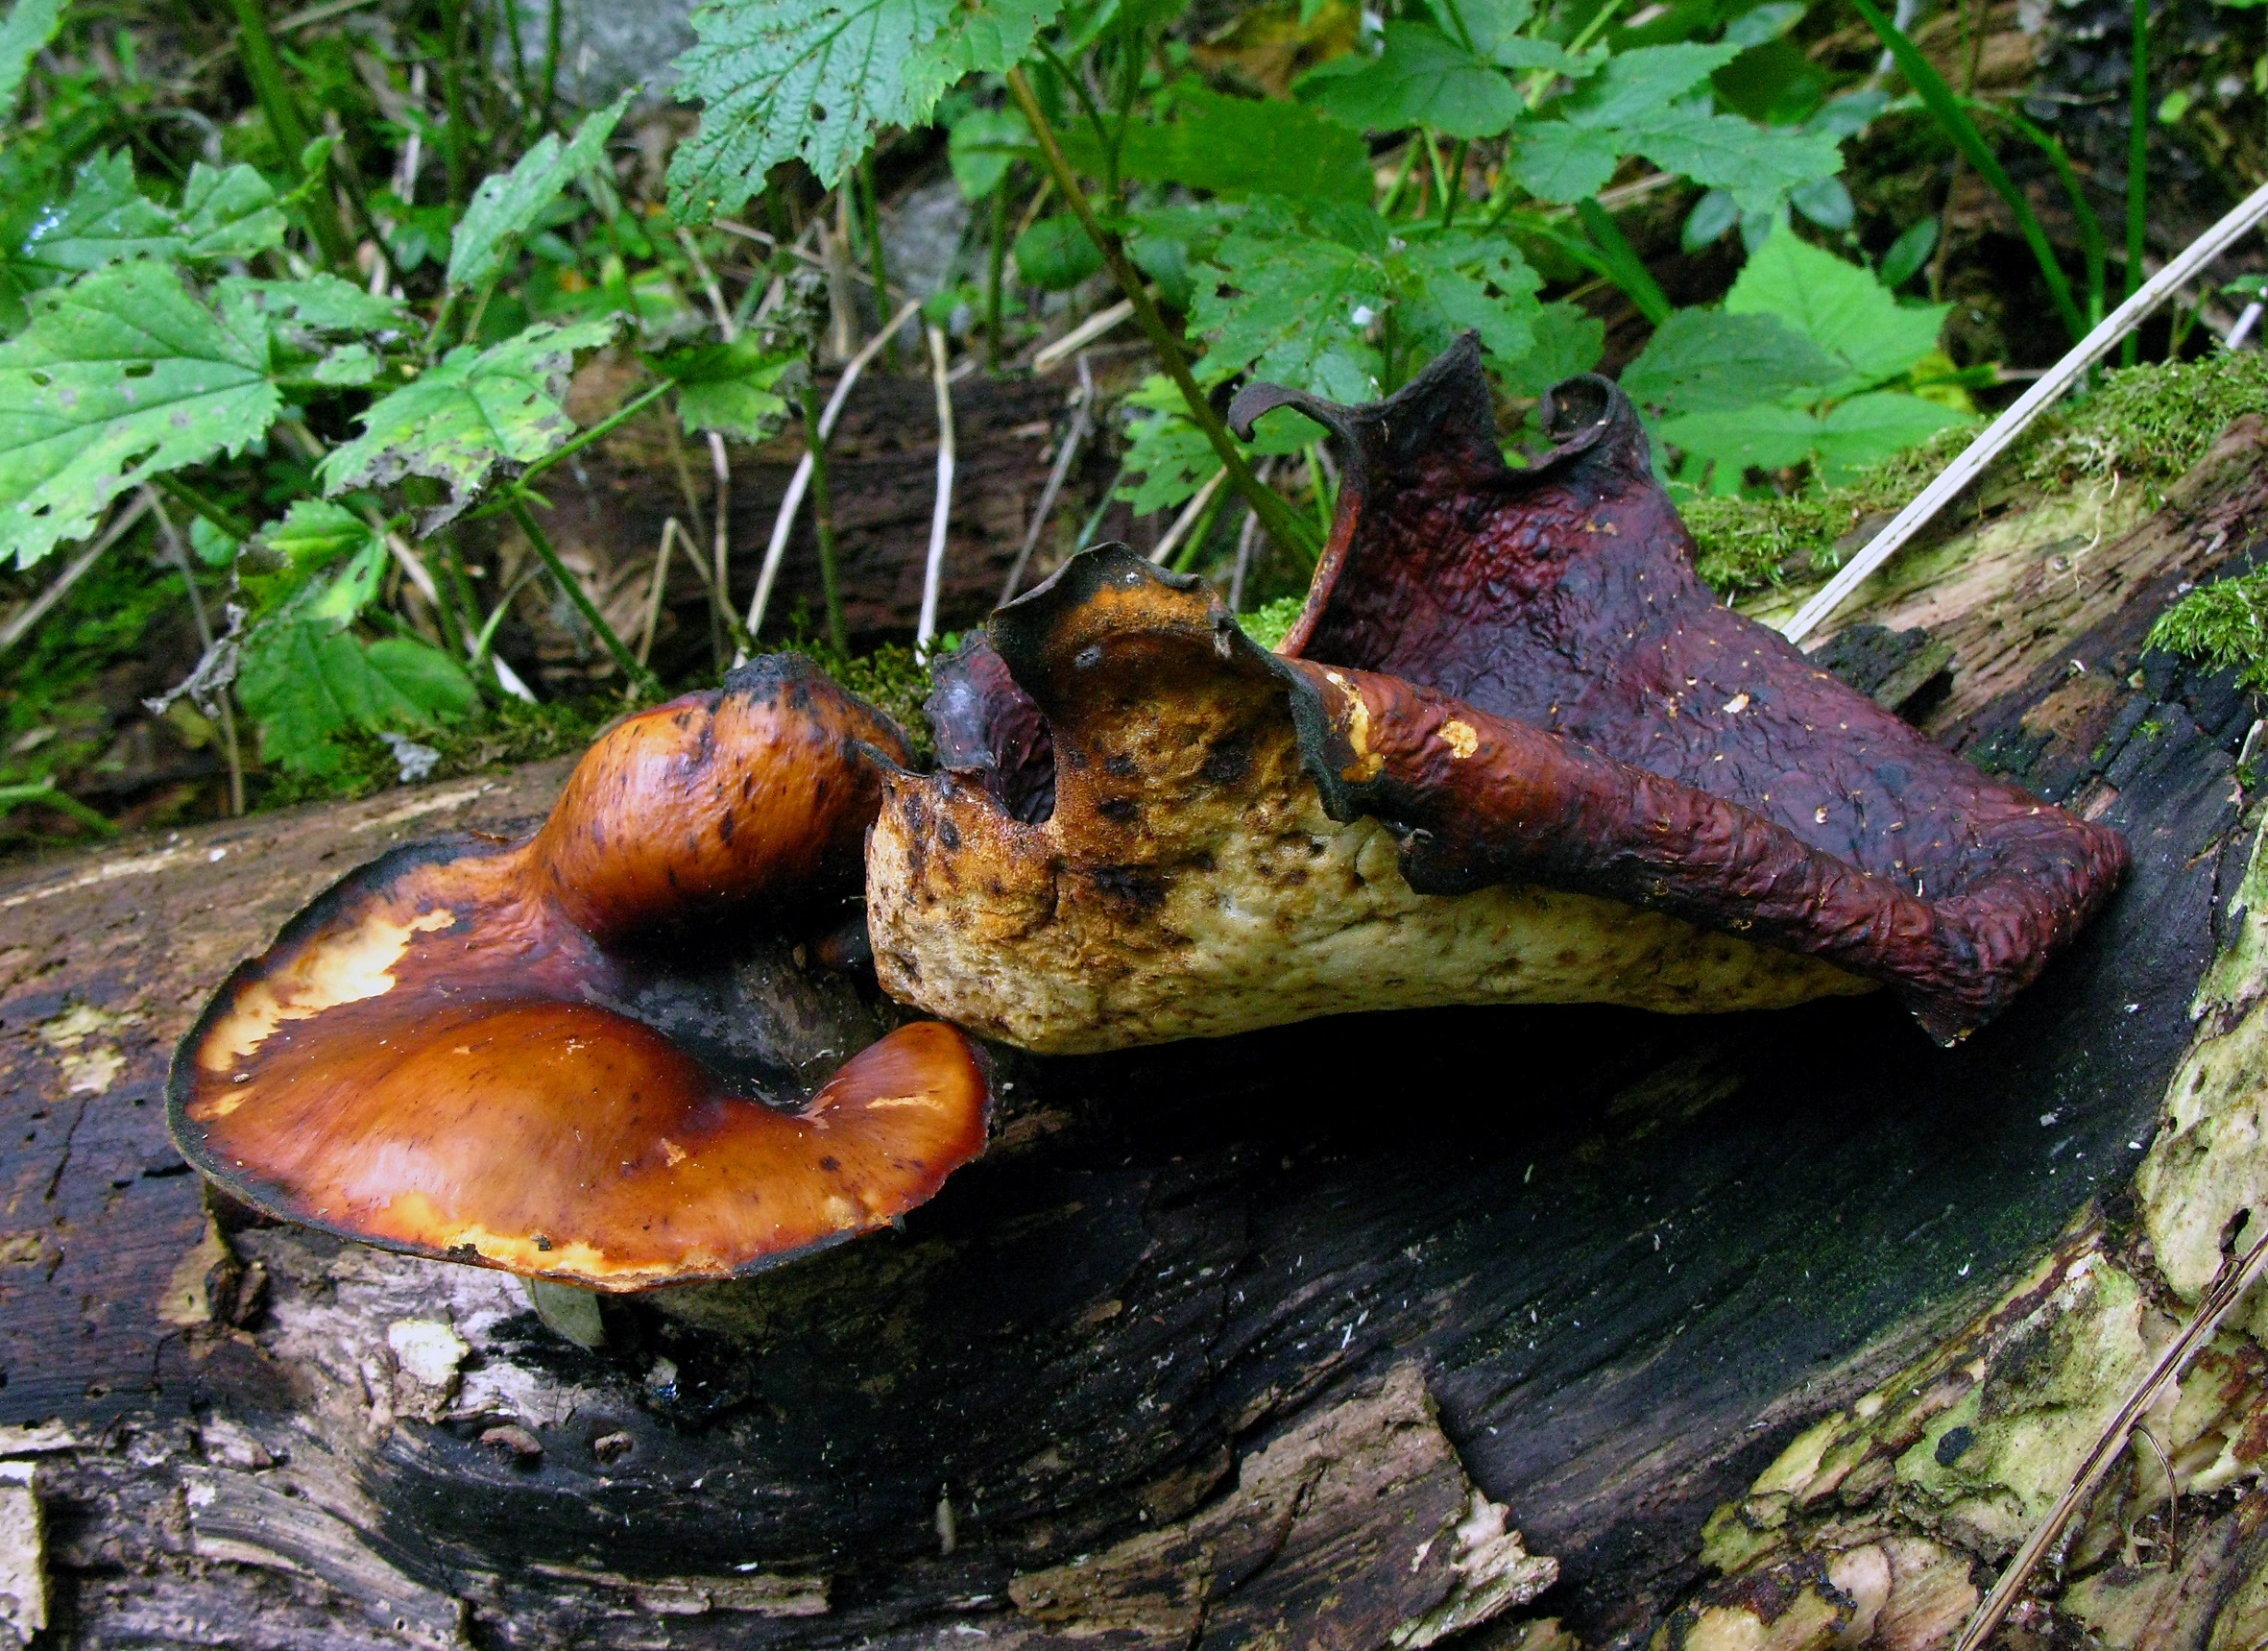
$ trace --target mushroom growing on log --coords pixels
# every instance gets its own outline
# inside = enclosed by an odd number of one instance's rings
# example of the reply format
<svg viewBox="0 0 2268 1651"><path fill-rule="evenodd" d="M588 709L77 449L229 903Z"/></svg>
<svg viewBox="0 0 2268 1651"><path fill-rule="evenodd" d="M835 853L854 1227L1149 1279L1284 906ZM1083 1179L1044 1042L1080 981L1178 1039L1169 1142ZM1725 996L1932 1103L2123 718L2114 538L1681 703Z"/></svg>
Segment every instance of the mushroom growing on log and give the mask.
<svg viewBox="0 0 2268 1651"><path fill-rule="evenodd" d="M543 829L518 843L471 835L398 848L342 879L229 978L181 1047L168 1087L173 1135L188 1161L235 1196L277 1216L381 1246L615 1291L742 1274L881 1226L925 1201L984 1144L990 1083L983 1055L953 1027L918 1021L888 1032L847 977L818 966L857 884L861 841L877 801L875 752L908 760L897 727L795 656L775 656L732 673L722 691L691 695L620 721L587 752Z"/></svg>
<svg viewBox="0 0 2268 1651"><path fill-rule="evenodd" d="M1346 475L1334 530L1304 610L1278 655L1258 648L1198 581L1160 572L1120 546L1089 551L995 617L935 703L946 771L889 776L868 860L869 922L884 988L955 1023L1036 1051L1086 1052L1250 1029L1350 1009L1460 1003L1596 1001L1675 1011L1769 1008L1889 986L1938 1040L1951 1043L1992 1016L2101 907L2128 863L2123 840L1966 764L1712 597L1692 571L1692 543L1653 472L1634 408L1606 379L1569 379L1542 406L1553 449L1524 469L1504 462L1476 342L1467 338L1389 401L1351 409L1268 385L1246 389L1231 411L1239 425L1291 403L1332 429Z"/></svg>

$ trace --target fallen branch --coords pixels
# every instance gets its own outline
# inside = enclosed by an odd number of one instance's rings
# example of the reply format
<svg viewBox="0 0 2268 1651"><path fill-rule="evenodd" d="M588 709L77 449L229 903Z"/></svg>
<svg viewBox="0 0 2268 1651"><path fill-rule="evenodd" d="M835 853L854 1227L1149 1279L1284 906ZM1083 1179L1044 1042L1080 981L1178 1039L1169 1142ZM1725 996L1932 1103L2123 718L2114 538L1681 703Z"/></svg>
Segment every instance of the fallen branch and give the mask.
<svg viewBox="0 0 2268 1651"><path fill-rule="evenodd" d="M950 513L955 456L953 410L948 377L946 342L942 330L932 323L927 328L939 430L936 492L915 646L917 657L927 657L933 640Z"/></svg>

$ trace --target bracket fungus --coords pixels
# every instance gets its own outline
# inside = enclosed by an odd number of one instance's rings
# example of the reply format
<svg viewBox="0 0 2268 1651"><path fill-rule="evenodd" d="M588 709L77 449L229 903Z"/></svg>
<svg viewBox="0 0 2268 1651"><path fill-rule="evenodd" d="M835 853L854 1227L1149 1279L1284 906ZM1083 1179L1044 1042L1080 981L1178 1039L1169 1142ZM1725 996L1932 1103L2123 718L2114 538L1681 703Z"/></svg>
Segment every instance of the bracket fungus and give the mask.
<svg viewBox="0 0 2268 1651"><path fill-rule="evenodd" d="M1388 401L1352 409L1270 386L1248 387L1230 411L1240 428L1274 405L1293 404L1330 429L1344 473L1334 528L1302 614L1278 654L1259 648L1196 580L1159 571L1120 546L1089 550L995 617L931 702L948 764L938 774L890 773L868 855L868 918L885 989L954 1023L1035 1051L1096 1051L1361 1009L1454 1003L1602 1001L1675 1012L1766 1008L1888 987L1940 1041L1953 1041L1995 1014L2102 906L2127 865L2122 839L1978 770L1813 665L1780 637L1720 605L1693 572L1691 541L1655 475L1634 408L1610 381L1586 376L1558 385L1541 408L1552 449L1523 469L1505 462L1476 344L1468 337Z"/></svg>
<svg viewBox="0 0 2268 1651"><path fill-rule="evenodd" d="M878 754L904 763L909 752L895 725L792 655L736 670L723 687L625 718L587 752L543 827L518 843L469 835L398 848L343 878L229 977L179 1050L169 1082L170 1122L184 1156L230 1193L274 1215L372 1243L613 1291L734 1275L888 1223L927 1199L985 1143L990 1084L985 1056L954 1027L918 1020L890 1031L846 975L822 967L857 890L862 840L878 801Z"/></svg>

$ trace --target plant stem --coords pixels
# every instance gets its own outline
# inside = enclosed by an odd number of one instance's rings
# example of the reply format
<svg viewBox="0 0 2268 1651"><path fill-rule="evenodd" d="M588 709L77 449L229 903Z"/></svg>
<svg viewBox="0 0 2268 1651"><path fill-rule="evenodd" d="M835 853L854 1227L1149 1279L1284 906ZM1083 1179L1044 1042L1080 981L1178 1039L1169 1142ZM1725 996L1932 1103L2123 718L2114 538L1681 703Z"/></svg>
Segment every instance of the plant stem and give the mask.
<svg viewBox="0 0 2268 1651"><path fill-rule="evenodd" d="M531 104L527 72L528 65L522 37L519 0L497 0L504 12L513 62L513 82L519 107L519 120L524 125Z"/></svg>
<svg viewBox="0 0 2268 1651"><path fill-rule="evenodd" d="M1605 258L1607 276L1629 296L1650 324L1659 326L1671 313L1673 305L1606 210L1593 198L1578 203L1578 217Z"/></svg>
<svg viewBox="0 0 2268 1651"><path fill-rule="evenodd" d="M1004 176L993 193L988 273L986 322L988 370L997 373L1001 362L1002 322L1002 285L1006 250L1007 196L1006 180Z"/></svg>
<svg viewBox="0 0 2268 1651"><path fill-rule="evenodd" d="M1291 546L1311 562L1318 550L1312 532L1282 497L1257 480L1243 451L1195 381L1177 341L1160 315L1116 237L1103 230L1060 148L1023 70L1011 69L1005 77L1008 87L1030 128L1049 171L1090 239L1098 247L1157 356L1181 394L1189 413L1227 469L1231 482L1256 513L1272 539Z"/></svg>
<svg viewBox="0 0 2268 1651"><path fill-rule="evenodd" d="M674 387L674 380L664 379L550 453L534 461L517 477L515 487L522 490L540 474L605 437L645 409ZM512 510L515 500L509 498L476 509L461 519L468 523Z"/></svg>
<svg viewBox="0 0 2268 1651"><path fill-rule="evenodd" d="M313 136L285 79L264 13L263 0L231 0L239 26L239 47L247 73L286 168L295 182L306 180L300 158ZM318 180L305 197L308 225L326 263L341 267L350 264L353 252L339 219L326 180Z"/></svg>
<svg viewBox="0 0 2268 1651"><path fill-rule="evenodd" d="M120 829L112 822L83 802L57 789L51 777L45 782L0 787L0 813L19 803L33 802L53 808L104 836L116 837Z"/></svg>
<svg viewBox="0 0 2268 1651"><path fill-rule="evenodd" d="M1111 136L1101 111L1082 78L1042 39L1034 42L1044 61L1071 89L1093 130L1105 160L1106 172L1104 181L1106 200L1116 203L1120 182L1114 169L1109 169L1112 153ZM1027 120L1033 118L1030 110L1025 110ZM1044 114L1039 118L1045 126ZM1035 97L1033 108L1038 108Z"/></svg>
<svg viewBox="0 0 2268 1651"><path fill-rule="evenodd" d="M2127 187L2126 263L2124 297L2130 297L2142 285L2147 203L2147 139L2150 115L2148 91L2149 39L2149 0L2133 0L2129 163ZM2138 362L2139 332L2129 333L2122 345L2121 365L2132 366Z"/></svg>
<svg viewBox="0 0 2268 1651"><path fill-rule="evenodd" d="M241 543L253 536L252 526L175 475L161 474L153 478L154 485L229 537Z"/></svg>
<svg viewBox="0 0 2268 1651"><path fill-rule="evenodd" d="M216 643L197 582L195 568L185 544L152 491L146 494L161 534L183 579L194 622L204 654L210 655ZM241 816L245 811L245 792L241 752L228 692L224 690L211 701L220 728L229 773L230 815Z"/></svg>
<svg viewBox="0 0 2268 1651"><path fill-rule="evenodd" d="M837 653L848 653L847 626L840 592L836 547L825 442L820 433L821 408L816 385L808 381L804 390L807 451L812 456L811 495L829 641Z"/></svg>
<svg viewBox="0 0 2268 1651"><path fill-rule="evenodd" d="M1457 209L1463 193L1463 180L1470 149L1469 141L1460 139L1456 145L1451 162L1449 178L1445 181L1442 207L1442 227L1447 230L1453 224Z"/></svg>
<svg viewBox="0 0 2268 1651"><path fill-rule="evenodd" d="M540 100L539 131L548 130L552 123L561 48L563 12L563 0L549 0L546 24L545 46Z"/></svg>
<svg viewBox="0 0 2268 1651"><path fill-rule="evenodd" d="M643 693L658 695L662 687L652 672L642 666L605 619L580 582L564 564L522 499L516 496L509 500L509 511L562 593L576 606L624 673L625 681Z"/></svg>
<svg viewBox="0 0 2268 1651"><path fill-rule="evenodd" d="M858 178L863 201L870 270L874 280L878 320L886 316L890 307L887 281L886 256L882 237L879 192L872 155L870 151L858 163ZM894 335L885 350L885 367L893 374L899 371L900 361Z"/></svg>
<svg viewBox="0 0 2268 1651"><path fill-rule="evenodd" d="M442 65L446 122L444 151L448 204L461 206L467 199L470 173L468 148L470 125L465 95L463 69L470 10L468 0L457 0Z"/></svg>

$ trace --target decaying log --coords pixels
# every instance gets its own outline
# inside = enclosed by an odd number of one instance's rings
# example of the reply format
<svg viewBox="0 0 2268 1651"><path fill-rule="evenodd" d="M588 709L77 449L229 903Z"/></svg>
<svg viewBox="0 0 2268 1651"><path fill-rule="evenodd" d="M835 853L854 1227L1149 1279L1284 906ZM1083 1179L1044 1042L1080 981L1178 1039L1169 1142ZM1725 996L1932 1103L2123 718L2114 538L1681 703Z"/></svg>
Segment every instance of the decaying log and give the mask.
<svg viewBox="0 0 2268 1651"><path fill-rule="evenodd" d="M1100 1058L1001 1057L1005 1103L993 1151L891 1232L752 1281L616 1299L527 1290L503 1275L380 1253L206 1205L161 1126L165 1059L214 983L326 882L392 842L447 828L510 829L543 811L565 765L213 827L12 871L0 903L0 1617L71 1644L682 1646L1029 1644L1418 1646L1451 1631L1536 1651L1636 1641L1943 1647L2091 1405L2184 1308L2197 1238L2268 1178L2199 1145L2255 1090L2256 1056L2193 1039L2252 1037L2257 988L2232 984L2201 1024L2188 1011L2208 961L2251 932L2232 902L2252 844L2236 759L2257 712L2231 682L2140 651L2141 632L2177 584L2252 555L2268 529L2262 428L2246 423L2154 514L2071 558L2058 505L2014 506L1931 550L1933 578L1870 597L1843 619L1929 629L1874 684L1904 703L1936 677L1930 732L2129 834L2136 869L2106 917L2000 1021L1945 1053L1874 998L1765 1015L1676 1019L1603 1009L1493 1009L1364 1016ZM2184 1493L2172 1571L2148 1464L2114 1481L2038 1606L2117 1645L2249 1647L2268 1619L2248 1482L2268 1442L2258 1351L2232 1328L2156 1435ZM2176 1070L2214 1072L2160 1135L2183 1195L2151 1203L2131 1188Z"/></svg>

